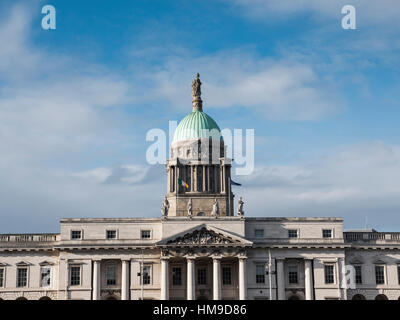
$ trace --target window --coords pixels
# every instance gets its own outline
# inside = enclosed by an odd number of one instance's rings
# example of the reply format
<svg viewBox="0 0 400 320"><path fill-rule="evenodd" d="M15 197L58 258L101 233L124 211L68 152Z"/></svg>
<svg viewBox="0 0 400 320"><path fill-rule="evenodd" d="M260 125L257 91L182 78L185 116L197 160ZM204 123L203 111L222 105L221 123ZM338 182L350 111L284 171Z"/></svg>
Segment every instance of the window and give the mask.
<svg viewBox="0 0 400 320"><path fill-rule="evenodd" d="M288 276L289 284L297 284L298 282L298 270L297 266L288 266Z"/></svg>
<svg viewBox="0 0 400 320"><path fill-rule="evenodd" d="M202 267L200 268L198 268L197 277L197 281L198 285L206 285L206 268Z"/></svg>
<svg viewBox="0 0 400 320"><path fill-rule="evenodd" d="M149 266L144 266L143 269L143 284L146 285L150 285L151 283L151 267Z"/></svg>
<svg viewBox="0 0 400 320"><path fill-rule="evenodd" d="M384 266L375 266L375 270L376 284L383 284L385 283Z"/></svg>
<svg viewBox="0 0 400 320"><path fill-rule="evenodd" d="M262 229L255 229L255 237L258 238L263 238L264 236L264 230Z"/></svg>
<svg viewBox="0 0 400 320"><path fill-rule="evenodd" d="M257 264L256 267L256 283L265 283L265 265L263 264Z"/></svg>
<svg viewBox="0 0 400 320"><path fill-rule="evenodd" d="M141 239L150 239L151 237L151 231L149 230L141 230Z"/></svg>
<svg viewBox="0 0 400 320"><path fill-rule="evenodd" d="M179 286L182 285L182 271L181 267L173 267L172 270L173 285L175 286Z"/></svg>
<svg viewBox="0 0 400 320"><path fill-rule="evenodd" d="M0 288L3 287L4 287L5 270L5 268L0 268Z"/></svg>
<svg viewBox="0 0 400 320"><path fill-rule="evenodd" d="M231 271L231 267L227 266L223 266L225 267L222 267L222 284L225 285L231 285L232 283Z"/></svg>
<svg viewBox="0 0 400 320"><path fill-rule="evenodd" d="M117 231L115 230L107 230L106 233L106 239L116 239L117 237Z"/></svg>
<svg viewBox="0 0 400 320"><path fill-rule="evenodd" d="M17 287L26 287L27 285L27 281L28 269L25 267L21 268L18 268L17 271Z"/></svg>
<svg viewBox="0 0 400 320"><path fill-rule="evenodd" d="M80 230L72 230L71 233L71 239L82 239L82 231Z"/></svg>
<svg viewBox="0 0 400 320"><path fill-rule="evenodd" d="M400 285L400 265L397 266L398 278L398 282ZM1 288L1 284L0 286Z"/></svg>
<svg viewBox="0 0 400 320"><path fill-rule="evenodd" d="M40 279L41 287L47 287L51 285L51 267L45 266L46 267L41 267L41 277Z"/></svg>
<svg viewBox="0 0 400 320"><path fill-rule="evenodd" d="M332 230L330 229L324 229L323 228L322 233L323 238L332 238Z"/></svg>
<svg viewBox="0 0 400 320"><path fill-rule="evenodd" d="M325 283L328 284L333 284L334 282L334 265L326 265L324 266L325 276Z"/></svg>
<svg viewBox="0 0 400 320"><path fill-rule="evenodd" d="M298 238L298 230L294 229L290 229L289 231L288 229L288 237L291 238Z"/></svg>
<svg viewBox="0 0 400 320"><path fill-rule="evenodd" d="M362 269L361 265L356 265L355 267L354 265L355 273L355 283L358 284L362 284Z"/></svg>
<svg viewBox="0 0 400 320"><path fill-rule="evenodd" d="M73 286L79 286L81 283L81 267L79 266L71 266L70 269L70 285Z"/></svg>
<svg viewBox="0 0 400 320"><path fill-rule="evenodd" d="M116 285L116 266L114 265L108 265L106 268L106 282L107 286L112 286Z"/></svg>

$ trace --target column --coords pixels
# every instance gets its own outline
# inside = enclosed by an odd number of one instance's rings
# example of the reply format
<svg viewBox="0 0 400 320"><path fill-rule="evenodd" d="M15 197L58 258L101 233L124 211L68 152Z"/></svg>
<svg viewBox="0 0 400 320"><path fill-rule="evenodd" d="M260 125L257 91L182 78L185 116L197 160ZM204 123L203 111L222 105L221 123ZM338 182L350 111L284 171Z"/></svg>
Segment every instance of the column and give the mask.
<svg viewBox="0 0 400 320"><path fill-rule="evenodd" d="M220 300L221 298L221 288L220 269L220 263L221 257L213 257L213 300Z"/></svg>
<svg viewBox="0 0 400 320"><path fill-rule="evenodd" d="M308 259L306 259L305 262L305 296L306 300L312 300L314 299L313 294L313 279L312 260Z"/></svg>
<svg viewBox="0 0 400 320"><path fill-rule="evenodd" d="M201 191L207 191L206 182L206 166L203 165L202 169L203 168L202 172L203 174L203 190Z"/></svg>
<svg viewBox="0 0 400 320"><path fill-rule="evenodd" d="M128 260L122 260L122 266L121 293L121 300L129 300L129 265L130 261Z"/></svg>
<svg viewBox="0 0 400 320"><path fill-rule="evenodd" d="M339 258L338 261L338 268L339 278L338 276L339 282L339 295L340 299L345 300L347 300L347 285L346 272L346 268L344 258Z"/></svg>
<svg viewBox="0 0 400 320"><path fill-rule="evenodd" d="M194 300L195 298L195 267L194 269L195 263L195 258L193 257L187 257L187 300Z"/></svg>
<svg viewBox="0 0 400 320"><path fill-rule="evenodd" d="M239 257L239 300L246 300L247 298L247 285L246 262L246 257Z"/></svg>
<svg viewBox="0 0 400 320"><path fill-rule="evenodd" d="M169 298L169 292L168 275L169 277L168 270L168 258L162 257L161 260L161 300L168 300Z"/></svg>
<svg viewBox="0 0 400 320"><path fill-rule="evenodd" d="M192 192L195 191L194 186L195 185L194 178L194 167L192 166L190 166L191 176L191 182L190 189Z"/></svg>
<svg viewBox="0 0 400 320"><path fill-rule="evenodd" d="M285 288L285 284L284 265L284 260L282 259L277 259L277 282L278 296L278 300L286 300Z"/></svg>
<svg viewBox="0 0 400 320"><path fill-rule="evenodd" d="M94 260L93 263L93 275L92 294L92 300L99 300L100 298L100 260Z"/></svg>

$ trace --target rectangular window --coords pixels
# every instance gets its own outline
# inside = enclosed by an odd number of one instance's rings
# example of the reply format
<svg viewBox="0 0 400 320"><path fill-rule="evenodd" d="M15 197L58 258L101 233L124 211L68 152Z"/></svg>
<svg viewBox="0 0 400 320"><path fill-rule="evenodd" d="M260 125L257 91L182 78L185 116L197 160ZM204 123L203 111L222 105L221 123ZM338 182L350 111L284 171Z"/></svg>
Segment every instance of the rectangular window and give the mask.
<svg viewBox="0 0 400 320"><path fill-rule="evenodd" d="M223 285L230 285L232 284L231 273L231 267L227 266L223 266L225 267L222 267L222 281Z"/></svg>
<svg viewBox="0 0 400 320"><path fill-rule="evenodd" d="M197 281L198 285L206 285L206 268L198 268L197 277Z"/></svg>
<svg viewBox="0 0 400 320"><path fill-rule="evenodd" d="M332 238L332 230L330 229L324 229L323 228L322 233L323 238Z"/></svg>
<svg viewBox="0 0 400 320"><path fill-rule="evenodd" d="M375 270L376 284L383 284L385 283L384 266L375 266Z"/></svg>
<svg viewBox="0 0 400 320"><path fill-rule="evenodd" d="M116 266L114 265L110 265L106 267L106 282L107 286L112 286L116 285Z"/></svg>
<svg viewBox="0 0 400 320"><path fill-rule="evenodd" d="M18 268L17 271L17 287L26 287L27 285L27 280L28 270L25 266L24 268Z"/></svg>
<svg viewBox="0 0 400 320"><path fill-rule="evenodd" d="M264 230L262 229L255 229L255 237L258 238L263 238L264 236Z"/></svg>
<svg viewBox="0 0 400 320"><path fill-rule="evenodd" d="M106 233L106 238L109 239L116 239L117 237L117 231L115 230L107 230Z"/></svg>
<svg viewBox="0 0 400 320"><path fill-rule="evenodd" d="M263 264L257 264L256 267L256 283L265 283L265 265Z"/></svg>
<svg viewBox="0 0 400 320"><path fill-rule="evenodd" d="M5 270L4 268L0 268L0 288L4 287Z"/></svg>
<svg viewBox="0 0 400 320"><path fill-rule="evenodd" d="M400 286L400 265L397 266L398 276L398 282Z"/></svg>
<svg viewBox="0 0 400 320"><path fill-rule="evenodd" d="M333 284L334 282L334 265L326 265L324 266L325 276L325 283L328 284Z"/></svg>
<svg viewBox="0 0 400 320"><path fill-rule="evenodd" d="M355 267L354 265L355 273L355 283L358 284L362 284L362 267L360 265L356 265Z"/></svg>
<svg viewBox="0 0 400 320"><path fill-rule="evenodd" d="M81 283L81 267L79 266L71 266L70 269L70 285L73 286L79 286Z"/></svg>
<svg viewBox="0 0 400 320"><path fill-rule="evenodd" d="M289 284L297 284L298 282L298 270L297 266L289 266L288 269L288 276Z"/></svg>
<svg viewBox="0 0 400 320"><path fill-rule="evenodd" d="M173 285L175 286L179 286L182 285L182 271L181 267L173 267L172 270Z"/></svg>
<svg viewBox="0 0 400 320"><path fill-rule="evenodd" d="M72 230L71 233L71 239L82 239L82 231L80 230Z"/></svg>
<svg viewBox="0 0 400 320"><path fill-rule="evenodd" d="M49 287L51 284L51 267L45 266L47 267L41 267L41 277L40 284L41 282L41 287Z"/></svg>
<svg viewBox="0 0 400 320"><path fill-rule="evenodd" d="M294 229L290 229L292 230L288 230L288 237L291 238L298 238L298 230Z"/></svg>
<svg viewBox="0 0 400 320"><path fill-rule="evenodd" d="M146 285L150 285L151 283L151 267L149 266L144 266L143 269L143 284Z"/></svg>
<svg viewBox="0 0 400 320"><path fill-rule="evenodd" d="M151 237L151 231L149 230L141 230L141 239L150 239Z"/></svg>

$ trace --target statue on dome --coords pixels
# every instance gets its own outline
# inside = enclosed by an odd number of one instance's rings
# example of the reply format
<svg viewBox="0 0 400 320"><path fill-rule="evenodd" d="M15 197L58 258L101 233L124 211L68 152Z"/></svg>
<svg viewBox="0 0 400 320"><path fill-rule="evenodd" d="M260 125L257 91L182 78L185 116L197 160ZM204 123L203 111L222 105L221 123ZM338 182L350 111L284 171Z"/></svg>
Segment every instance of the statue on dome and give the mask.
<svg viewBox="0 0 400 320"><path fill-rule="evenodd" d="M196 78L193 80L192 85L192 97L195 98L200 98L201 94L201 84L202 84L199 77L200 77L199 73L197 73Z"/></svg>
<svg viewBox="0 0 400 320"><path fill-rule="evenodd" d="M243 208L244 200L243 202L242 197L240 197L238 201L237 215L239 216L243 216L244 214Z"/></svg>
<svg viewBox="0 0 400 320"><path fill-rule="evenodd" d="M217 217L219 214L219 207L217 199L215 199L214 202L212 211L211 215Z"/></svg>
<svg viewBox="0 0 400 320"><path fill-rule="evenodd" d="M169 202L166 196L165 197L162 204L161 211L163 217L169 216L168 215L168 213L170 206Z"/></svg>

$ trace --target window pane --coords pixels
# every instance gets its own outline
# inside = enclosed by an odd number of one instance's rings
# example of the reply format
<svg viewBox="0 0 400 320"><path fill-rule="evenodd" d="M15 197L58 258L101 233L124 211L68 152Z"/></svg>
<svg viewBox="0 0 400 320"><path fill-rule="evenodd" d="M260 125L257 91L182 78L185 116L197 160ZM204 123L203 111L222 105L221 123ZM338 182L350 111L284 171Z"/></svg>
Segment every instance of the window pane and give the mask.
<svg viewBox="0 0 400 320"><path fill-rule="evenodd" d="M112 266L107 266L106 277L106 281L107 285L116 285L116 268L113 264Z"/></svg>
<svg viewBox="0 0 400 320"><path fill-rule="evenodd" d="M23 287L27 286L27 268L18 268L17 271L17 287Z"/></svg>
<svg viewBox="0 0 400 320"><path fill-rule="evenodd" d="M70 279L70 285L72 286L76 285L80 285L80 267L78 266L74 266L76 267L71 267L70 272L71 272Z"/></svg>
<svg viewBox="0 0 400 320"><path fill-rule="evenodd" d="M71 239L81 239L81 231L79 230L75 230L71 231Z"/></svg>
<svg viewBox="0 0 400 320"><path fill-rule="evenodd" d="M375 266L375 272L376 280L376 284L384 284L385 282L384 271L384 267L382 266Z"/></svg>
<svg viewBox="0 0 400 320"><path fill-rule="evenodd" d="M361 266L354 266L355 270L355 280L356 284L362 284L362 270Z"/></svg>
<svg viewBox="0 0 400 320"><path fill-rule="evenodd" d="M106 234L107 239L116 239L116 230L107 230Z"/></svg>
<svg viewBox="0 0 400 320"><path fill-rule="evenodd" d="M0 287L4 287L4 268L0 268Z"/></svg>
<svg viewBox="0 0 400 320"><path fill-rule="evenodd" d="M172 269L173 275L173 285L180 286L182 283L182 276L181 267L175 267Z"/></svg>
<svg viewBox="0 0 400 320"><path fill-rule="evenodd" d="M289 283L292 284L297 284L298 282L298 271L297 266L289 266L288 269L288 273Z"/></svg>
<svg viewBox="0 0 400 320"><path fill-rule="evenodd" d="M150 274L151 270L150 271L150 266L144 266L143 269L143 284L145 285L149 285L151 282L151 278Z"/></svg>
<svg viewBox="0 0 400 320"><path fill-rule="evenodd" d="M264 236L264 230L262 229L255 229L255 237L258 238L263 238Z"/></svg>
<svg viewBox="0 0 400 320"><path fill-rule="evenodd" d="M144 239L150 239L151 235L151 231L149 230L142 230L141 233L141 238Z"/></svg>
<svg viewBox="0 0 400 320"><path fill-rule="evenodd" d="M222 270L222 275L223 285L231 285L231 267L223 267Z"/></svg>
<svg viewBox="0 0 400 320"><path fill-rule="evenodd" d="M198 268L198 285L206 285L206 268Z"/></svg>
<svg viewBox="0 0 400 320"><path fill-rule="evenodd" d="M331 238L332 236L332 230L328 229L324 229L323 232L323 238Z"/></svg>
<svg viewBox="0 0 400 320"><path fill-rule="evenodd" d="M297 232L297 230L291 229L293 230L288 230L288 237L291 238L296 238L298 237Z"/></svg>
<svg viewBox="0 0 400 320"><path fill-rule="evenodd" d="M334 266L332 265L325 265L325 282L326 284L330 284L334 283Z"/></svg>
<svg viewBox="0 0 400 320"><path fill-rule="evenodd" d="M256 265L256 283L265 283L265 265L263 264L260 264Z"/></svg>

